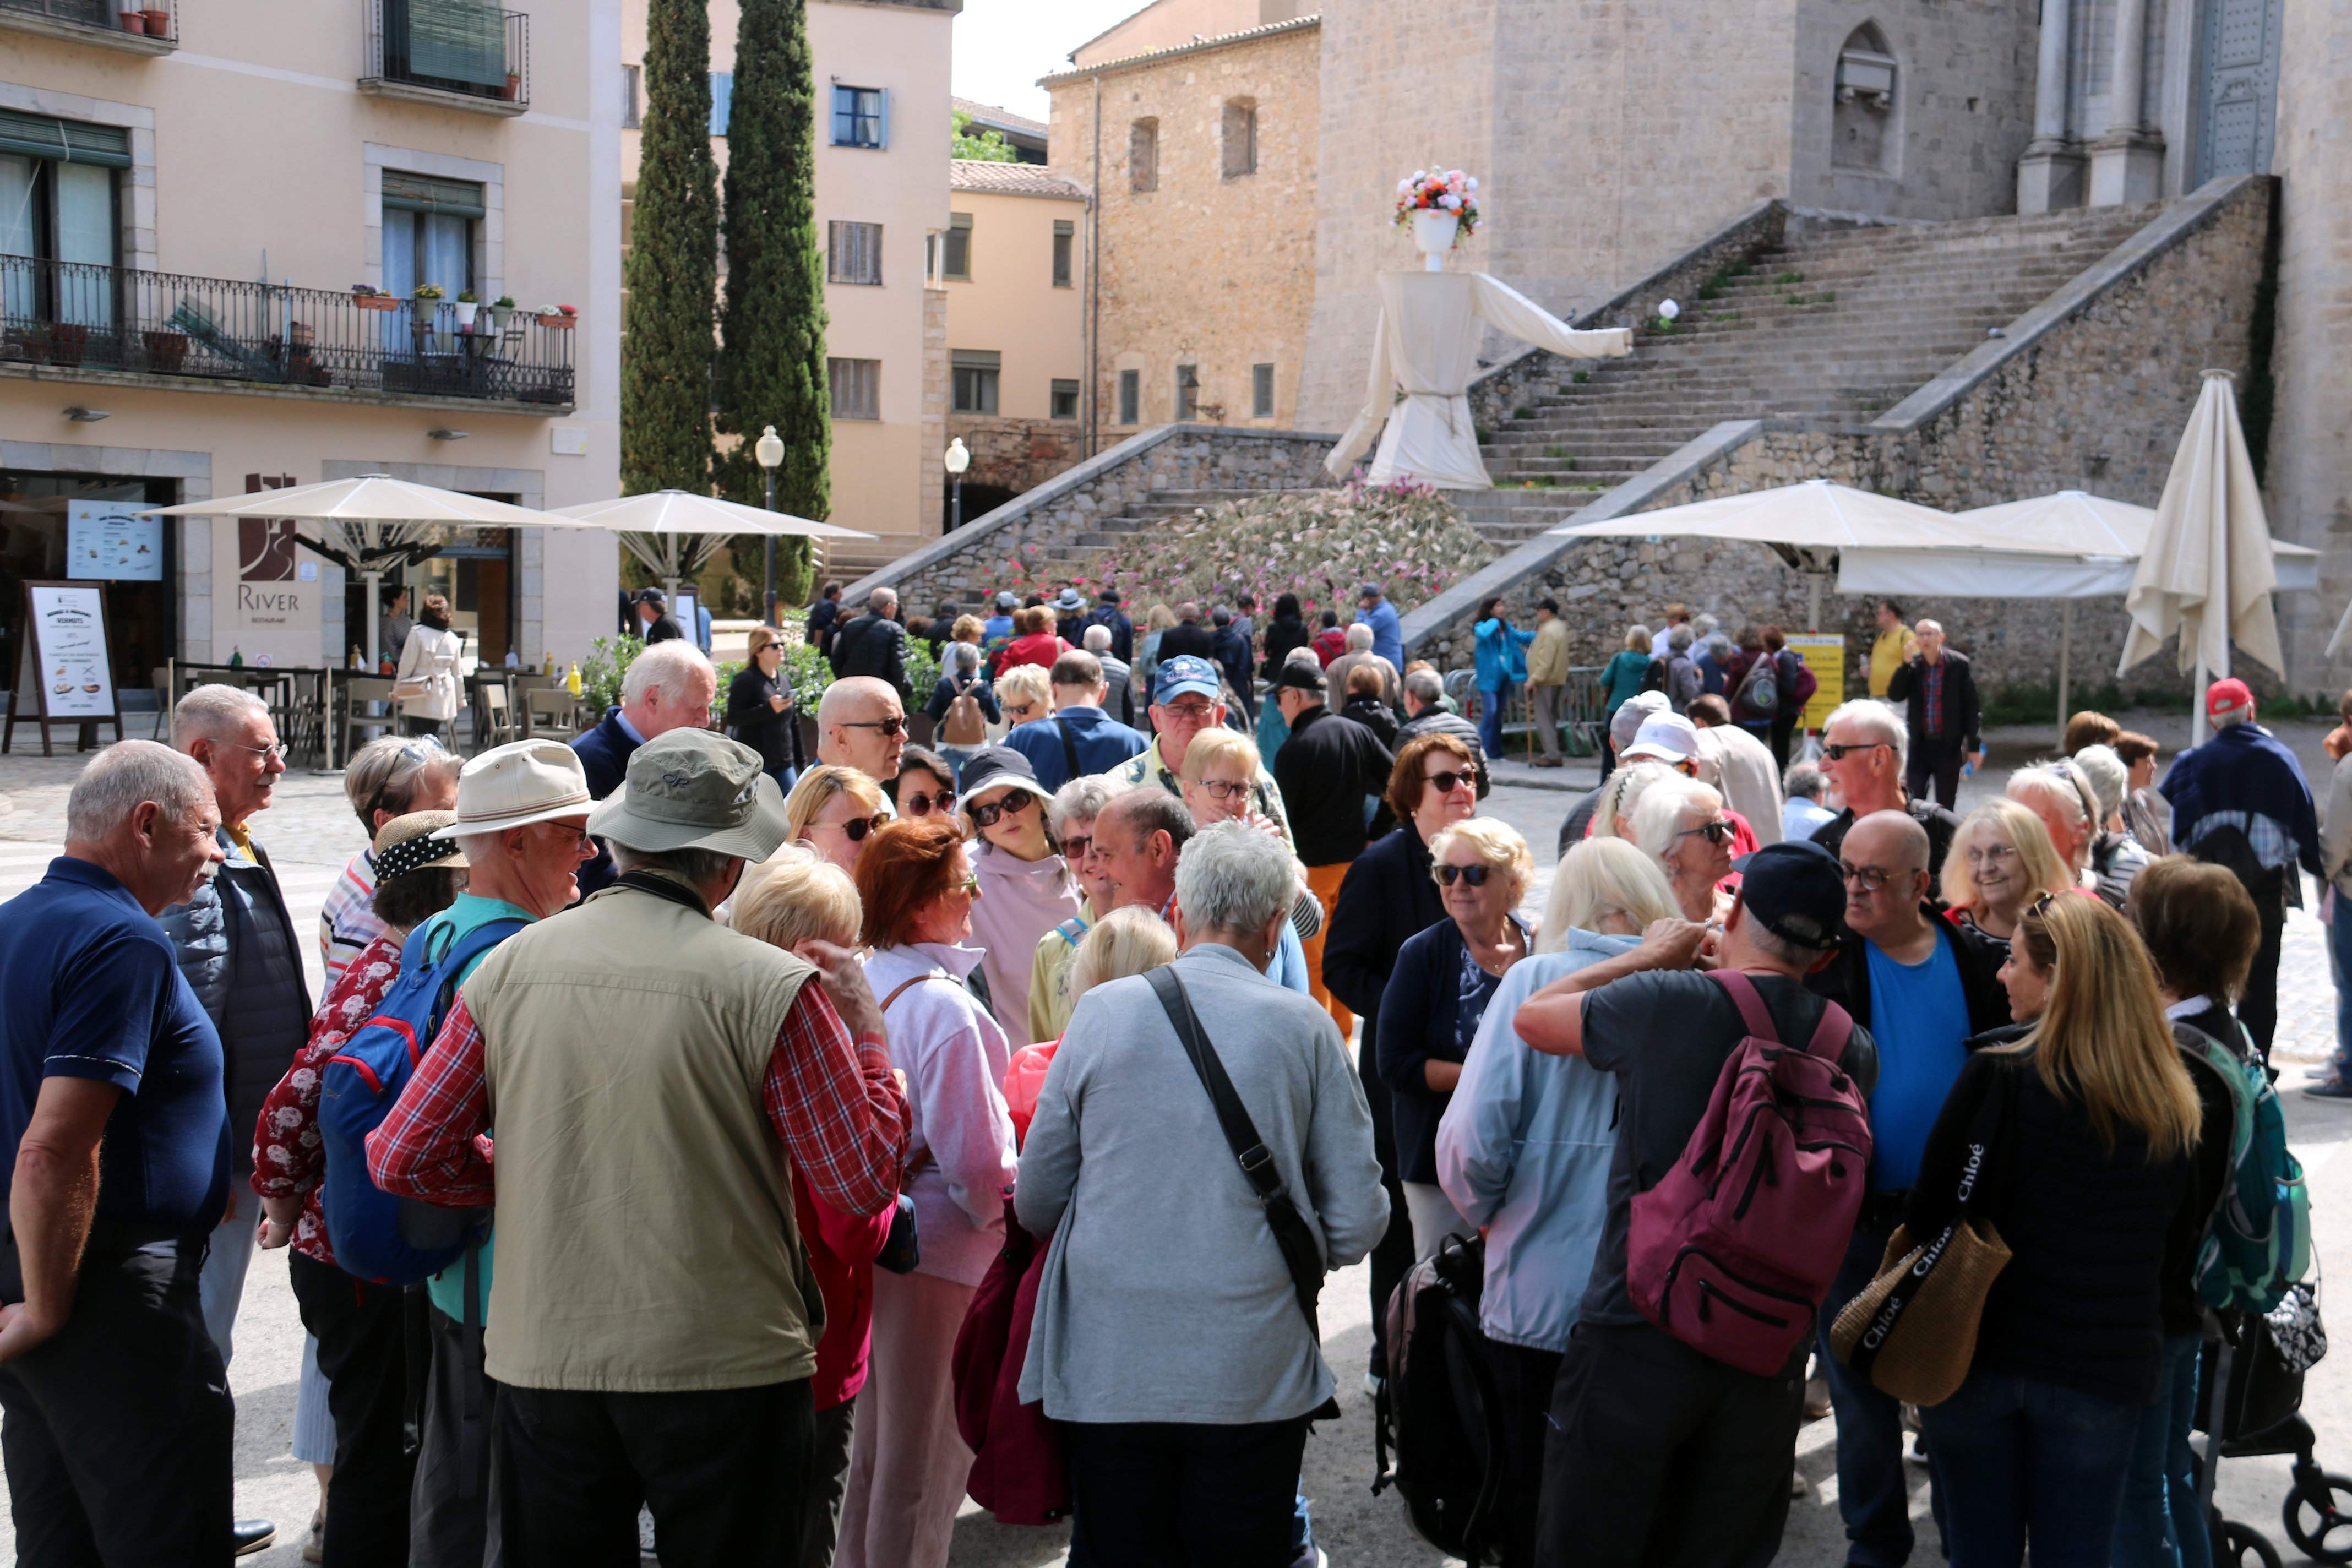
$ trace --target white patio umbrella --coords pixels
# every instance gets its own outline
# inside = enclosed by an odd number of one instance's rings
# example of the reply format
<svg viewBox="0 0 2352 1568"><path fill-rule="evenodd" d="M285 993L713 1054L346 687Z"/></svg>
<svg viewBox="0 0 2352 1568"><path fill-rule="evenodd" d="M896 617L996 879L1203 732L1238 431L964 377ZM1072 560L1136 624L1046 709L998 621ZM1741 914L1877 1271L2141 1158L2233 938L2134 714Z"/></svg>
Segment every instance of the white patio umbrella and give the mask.
<svg viewBox="0 0 2352 1568"><path fill-rule="evenodd" d="M800 536L819 539L872 539L875 534L678 489L667 489L559 509L555 514L576 523L604 528L619 534L622 543L663 582L665 594L675 600L678 581L694 576L730 535Z"/></svg>
<svg viewBox="0 0 2352 1568"><path fill-rule="evenodd" d="M2156 654L2167 637L2178 632L2179 670L2194 673L2192 744L2205 738L2203 693L2209 680L2230 674L2231 644L2274 671L2284 668L2271 596L2278 583L2265 513L2237 413L2230 372L2210 369L2179 448L2126 602L2131 620L2118 668L2119 675Z"/></svg>
<svg viewBox="0 0 2352 1568"><path fill-rule="evenodd" d="M568 517L378 474L177 504L139 512L144 517L207 516L286 518L320 524L318 538L302 536L302 543L361 575L365 584L365 647L371 670L381 660L379 618L374 612L385 567L429 559L441 546L430 534L442 526L580 526Z"/></svg>

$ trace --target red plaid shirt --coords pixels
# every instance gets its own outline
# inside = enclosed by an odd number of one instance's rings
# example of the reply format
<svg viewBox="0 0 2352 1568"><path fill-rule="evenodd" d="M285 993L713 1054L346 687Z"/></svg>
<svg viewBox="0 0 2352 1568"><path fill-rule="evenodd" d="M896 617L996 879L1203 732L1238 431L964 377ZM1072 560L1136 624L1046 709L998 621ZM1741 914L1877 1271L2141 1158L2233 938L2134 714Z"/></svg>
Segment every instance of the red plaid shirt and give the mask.
<svg viewBox="0 0 2352 1568"><path fill-rule="evenodd" d="M777 1037L763 1089L767 1118L814 1194L851 1215L874 1215L894 1202L909 1138L910 1116L881 1037L867 1035L854 1041L822 986L814 982L802 985ZM495 1202L483 1037L461 995L393 1109L366 1141L371 1175L384 1191L452 1206L488 1206Z"/></svg>

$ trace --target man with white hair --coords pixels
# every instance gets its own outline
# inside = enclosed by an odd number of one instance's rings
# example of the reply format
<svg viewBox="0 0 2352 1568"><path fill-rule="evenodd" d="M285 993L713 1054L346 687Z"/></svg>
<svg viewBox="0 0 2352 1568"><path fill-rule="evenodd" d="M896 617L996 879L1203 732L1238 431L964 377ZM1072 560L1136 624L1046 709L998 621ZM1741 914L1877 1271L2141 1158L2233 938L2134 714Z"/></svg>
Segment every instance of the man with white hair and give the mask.
<svg viewBox="0 0 2352 1568"><path fill-rule="evenodd" d="M1062 653L1050 668L1054 712L1042 721L1017 726L1007 732L1002 743L1025 756L1045 789L1056 790L1070 780L1109 772L1145 752L1150 741L1139 731L1108 717L1104 706L1106 693L1100 661L1091 653L1076 650Z"/></svg>
<svg viewBox="0 0 2352 1568"><path fill-rule="evenodd" d="M894 689L902 703L911 696L912 689L906 669L907 632L897 617L898 597L894 589L877 586L867 596L866 612L838 628L831 647L831 663L837 677L867 677L880 679Z"/></svg>
<svg viewBox="0 0 2352 1568"><path fill-rule="evenodd" d="M253 1133L263 1101L308 1038L311 1003L301 963L301 944L267 853L252 837L248 821L270 805L275 784L285 770L284 754L267 706L250 692L221 684L190 689L173 711L173 745L200 763L210 779L219 813L217 841L225 858L219 872L159 917L179 954L180 965L221 1037L232 1148L234 1210L226 1212L209 1247L201 1279L205 1315L226 1365L233 1361L232 1336L259 1215L257 1198L250 1192Z"/></svg>
<svg viewBox="0 0 2352 1568"><path fill-rule="evenodd" d="M1759 846L1779 842L1782 837L1783 801L1781 781L1767 744L1731 721L1727 701L1720 696L1700 695L1690 703L1687 714L1695 727L1698 752L1698 779L1721 790L1728 805L1747 821Z"/></svg>
<svg viewBox="0 0 2352 1568"><path fill-rule="evenodd" d="M839 679L825 688L817 713L819 761L824 764L857 769L883 786L897 777L907 736L907 722L899 691L877 678L851 676ZM885 788L885 810L895 814Z"/></svg>
<svg viewBox="0 0 2352 1568"><path fill-rule="evenodd" d="M1402 680L1397 667L1374 650L1375 627L1361 621L1350 625L1345 633L1348 651L1333 660L1324 671L1328 689L1345 694L1349 673L1360 665L1367 665L1376 669L1381 675L1381 701L1393 710L1402 700Z"/></svg>
<svg viewBox="0 0 2352 1568"><path fill-rule="evenodd" d="M1484 746L1476 725L1444 707L1443 680L1435 669L1424 668L1406 674L1400 680L1405 721L1399 726L1394 751L1401 752L1404 745L1421 735L1435 731L1454 735L1471 748L1478 776L1477 795L1483 801L1492 787ZM1376 819L1375 830L1381 826Z"/></svg>
<svg viewBox="0 0 2352 1568"><path fill-rule="evenodd" d="M1904 810L1919 822L1928 836L1930 887L1940 886L1941 868L1960 819L1954 812L1907 792L1904 784L1908 730L1902 717L1889 704L1869 699L1855 699L1832 710L1822 729L1822 772L1832 793L1831 805L1843 807L1811 839L1835 856L1853 821L1877 811Z"/></svg>
<svg viewBox="0 0 2352 1568"><path fill-rule="evenodd" d="M1984 758L1979 694L1968 657L1945 647L1945 632L1937 621L1924 618L1916 624L1916 649L1888 679L1885 700L1906 706L1909 749L1906 783L1910 795L1926 796L1931 783L1937 804L1948 808L1956 803L1958 778L1963 763L1980 766Z"/></svg>
<svg viewBox="0 0 2352 1568"><path fill-rule="evenodd" d="M233 1527L233 1413L222 1355L199 1310L196 1280L207 1242L230 1196L231 1142L252 1143L251 1120L234 1141L223 1102L223 1046L154 916L186 900L225 856L214 789L200 764L152 742L125 741L104 751L83 769L68 796L65 851L35 886L0 907L0 1139L5 1139L8 1226L0 1255L0 1410L5 1410L5 1463L19 1553L25 1563L215 1563L270 1543L272 1526Z"/></svg>
<svg viewBox="0 0 2352 1568"><path fill-rule="evenodd" d="M1083 650L1096 657L1101 667L1106 694L1100 705L1121 723L1133 728L1135 719L1131 664L1115 656L1113 649L1113 627L1099 621L1087 624L1082 636ZM1108 606L1116 614L1116 605Z"/></svg>
<svg viewBox="0 0 2352 1568"><path fill-rule="evenodd" d="M2121 808L2128 791L2128 770L2113 746L2095 743L2079 750L2066 763L2082 779L2094 797L2097 816L2088 858L2099 896L2119 910L2125 908L2131 882L2155 858L2135 839L2124 824Z"/></svg>
<svg viewBox="0 0 2352 1568"><path fill-rule="evenodd" d="M621 705L608 710L597 727L570 742L583 767L592 801L604 799L622 785L630 755L646 742L677 728L709 728L718 681L710 661L688 640L678 637L646 648L624 673ZM579 876L583 897L606 887L614 876L609 856L599 847L594 860Z"/></svg>

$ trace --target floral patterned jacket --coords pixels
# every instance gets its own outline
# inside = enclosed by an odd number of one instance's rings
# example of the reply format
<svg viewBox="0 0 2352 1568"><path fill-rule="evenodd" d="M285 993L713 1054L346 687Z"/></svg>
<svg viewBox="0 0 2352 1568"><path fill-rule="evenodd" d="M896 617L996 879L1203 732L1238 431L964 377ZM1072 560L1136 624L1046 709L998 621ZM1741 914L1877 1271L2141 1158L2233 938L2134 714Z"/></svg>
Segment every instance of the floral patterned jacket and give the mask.
<svg viewBox="0 0 2352 1568"><path fill-rule="evenodd" d="M308 1042L265 1100L256 1125L251 1188L263 1198L301 1196L305 1199L289 1245L320 1264L336 1265L321 1212L320 1192L324 1171L323 1149L317 1121L322 1071L326 1063L374 1012L399 976L403 933L392 932L375 940L345 967L312 1019Z"/></svg>

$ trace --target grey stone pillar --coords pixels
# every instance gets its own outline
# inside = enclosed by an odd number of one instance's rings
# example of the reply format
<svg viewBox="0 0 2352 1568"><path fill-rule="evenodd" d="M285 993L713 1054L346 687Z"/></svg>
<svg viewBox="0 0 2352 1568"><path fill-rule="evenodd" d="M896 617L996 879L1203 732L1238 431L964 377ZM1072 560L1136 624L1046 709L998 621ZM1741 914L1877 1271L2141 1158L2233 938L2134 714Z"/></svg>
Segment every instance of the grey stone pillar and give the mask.
<svg viewBox="0 0 2352 1568"><path fill-rule="evenodd" d="M2025 215L2082 205L2084 196L2082 155L2068 133L2068 97L2071 11L2070 0L2042 0L2033 139L2018 164L2018 210Z"/></svg>
<svg viewBox="0 0 2352 1568"><path fill-rule="evenodd" d="M2144 129L2142 87L2147 28L2147 0L2116 0L2107 129L2092 146L2088 204L2095 206L2151 201L2160 195L2164 143L2161 136Z"/></svg>

